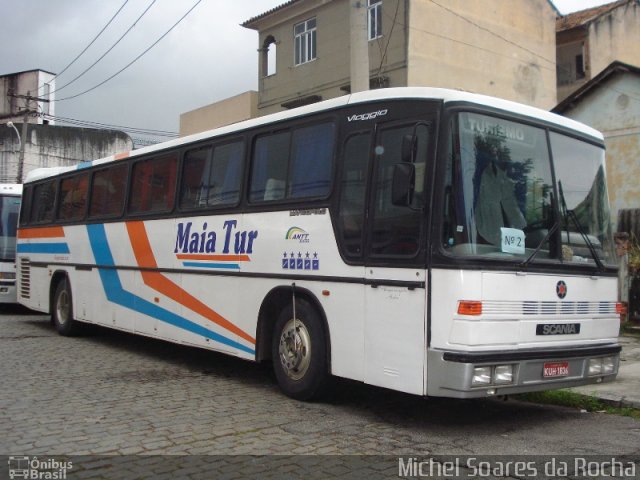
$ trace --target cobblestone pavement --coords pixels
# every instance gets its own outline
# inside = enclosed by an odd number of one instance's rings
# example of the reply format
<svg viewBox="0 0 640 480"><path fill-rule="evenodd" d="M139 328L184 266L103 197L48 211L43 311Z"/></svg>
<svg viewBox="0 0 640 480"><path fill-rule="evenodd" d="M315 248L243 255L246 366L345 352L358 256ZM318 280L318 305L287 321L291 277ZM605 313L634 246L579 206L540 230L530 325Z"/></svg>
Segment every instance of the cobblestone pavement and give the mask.
<svg viewBox="0 0 640 480"><path fill-rule="evenodd" d="M203 350L184 347L109 330L95 329L88 335L72 338L57 336L46 316L6 309L0 313L0 379L0 455L297 455L320 454L370 455L581 454L637 455L640 436L640 423L624 416L581 413L570 409L499 400L462 401L417 397L337 379L326 400L307 404L289 399L278 390L269 365L259 365Z"/></svg>

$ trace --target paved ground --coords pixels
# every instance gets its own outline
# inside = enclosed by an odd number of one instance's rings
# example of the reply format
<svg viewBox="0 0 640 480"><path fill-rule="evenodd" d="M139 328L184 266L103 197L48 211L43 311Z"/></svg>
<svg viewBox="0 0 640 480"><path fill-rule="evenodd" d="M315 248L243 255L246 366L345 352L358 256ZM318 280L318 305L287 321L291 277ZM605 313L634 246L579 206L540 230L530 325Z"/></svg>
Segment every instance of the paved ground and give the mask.
<svg viewBox="0 0 640 480"><path fill-rule="evenodd" d="M134 455L146 470L155 457L138 457L143 455L307 455L312 454L383 455L574 454L638 455L640 440L640 424L629 418L609 415L585 414L571 409L500 400L462 401L422 398L338 380L326 402L300 403L282 395L275 384L270 368L198 349L194 349L98 328L92 335L75 338L58 337L45 316L6 311L0 315L0 455ZM153 477L162 474L174 479L176 470L195 469L193 459L214 457L190 457L190 464L170 467L161 462ZM220 471L232 472L239 461L247 469L245 457L226 457ZM299 468L289 464L286 457L268 457L268 462L282 462L283 471ZM248 464L261 472L260 459L251 456ZM332 466L338 474L348 468L338 462ZM186 457L175 457L175 462L183 462ZM397 458L392 465L397 477ZM211 473L211 464L202 470Z"/></svg>
<svg viewBox="0 0 640 480"><path fill-rule="evenodd" d="M572 389L573 391L586 395L593 396L602 400L615 406L626 407L640 408L640 331L633 335L621 336L619 341L623 347L618 375L615 381L597 385L589 385Z"/></svg>

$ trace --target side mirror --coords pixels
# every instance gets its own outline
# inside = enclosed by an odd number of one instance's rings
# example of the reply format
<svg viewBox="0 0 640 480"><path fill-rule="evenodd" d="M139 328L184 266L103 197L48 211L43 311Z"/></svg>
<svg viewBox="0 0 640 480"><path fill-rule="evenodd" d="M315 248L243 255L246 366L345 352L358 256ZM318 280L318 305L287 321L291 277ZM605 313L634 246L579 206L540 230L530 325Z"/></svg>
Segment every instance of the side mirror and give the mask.
<svg viewBox="0 0 640 480"><path fill-rule="evenodd" d="M392 204L399 206L408 206L412 203L415 184L415 164L407 162L403 162L394 165L392 185Z"/></svg>

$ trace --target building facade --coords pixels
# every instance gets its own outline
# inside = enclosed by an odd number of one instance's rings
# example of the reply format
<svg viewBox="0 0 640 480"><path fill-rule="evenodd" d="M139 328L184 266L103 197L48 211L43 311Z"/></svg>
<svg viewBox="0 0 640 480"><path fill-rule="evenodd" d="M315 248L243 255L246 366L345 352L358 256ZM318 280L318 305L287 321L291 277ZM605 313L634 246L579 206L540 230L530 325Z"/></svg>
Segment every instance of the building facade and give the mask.
<svg viewBox="0 0 640 480"><path fill-rule="evenodd" d="M41 70L32 70L0 76L0 183L21 183L29 171L36 168L74 165L83 161L97 159L133 149L133 140L125 133L121 131L60 126L55 125L55 74Z"/></svg>
<svg viewBox="0 0 640 480"><path fill-rule="evenodd" d="M260 52L258 106L259 114L269 113L343 95L349 92L352 67L349 50L351 9L359 9L366 17L366 31L369 53L370 87L425 86L452 88L496 96L548 109L556 104L555 24L557 12L548 0L528 0L471 2L464 0L364 0L355 2L348 0L292 0L247 21L242 26L258 31Z"/></svg>
<svg viewBox="0 0 640 480"><path fill-rule="evenodd" d="M607 151L607 181L611 205L613 223L617 223L618 213L622 210L640 208L640 182L637 177L640 170L640 68L619 62L614 62L597 75L566 98L553 111L591 126L601 131L604 135Z"/></svg>
<svg viewBox="0 0 640 480"><path fill-rule="evenodd" d="M597 76L613 62L618 61L632 65L640 65L640 0L621 0L598 7L580 11L558 18L556 27L557 33L558 103L564 99Z"/></svg>
<svg viewBox="0 0 640 480"><path fill-rule="evenodd" d="M47 119L45 115L54 115L55 105L55 74L41 70L30 70L0 76L0 123L15 122L23 122L26 117L28 123L39 124L54 124L53 120ZM43 100L35 100L37 98Z"/></svg>

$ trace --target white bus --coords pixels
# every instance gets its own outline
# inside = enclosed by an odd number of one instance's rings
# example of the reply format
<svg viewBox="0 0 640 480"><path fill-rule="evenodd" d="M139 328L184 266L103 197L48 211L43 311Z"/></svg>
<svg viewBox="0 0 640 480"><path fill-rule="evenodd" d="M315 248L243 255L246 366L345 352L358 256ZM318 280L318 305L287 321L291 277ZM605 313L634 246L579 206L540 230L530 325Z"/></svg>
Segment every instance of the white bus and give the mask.
<svg viewBox="0 0 640 480"><path fill-rule="evenodd" d="M617 284L606 186L603 135L589 127L545 111L493 98L444 89L404 88L364 92L244 122L56 172L52 177L39 171L25 184L17 250L20 302L31 309L51 313L58 332L71 336L82 321L226 353L251 361L272 361L279 385L291 397L308 400L320 392L331 374L413 394L470 398L580 385L614 379L619 364Z"/></svg>
<svg viewBox="0 0 640 480"><path fill-rule="evenodd" d="M16 289L16 269L15 265L17 224L21 201L22 185L18 184L0 184L0 304L13 304L17 303Z"/></svg>

